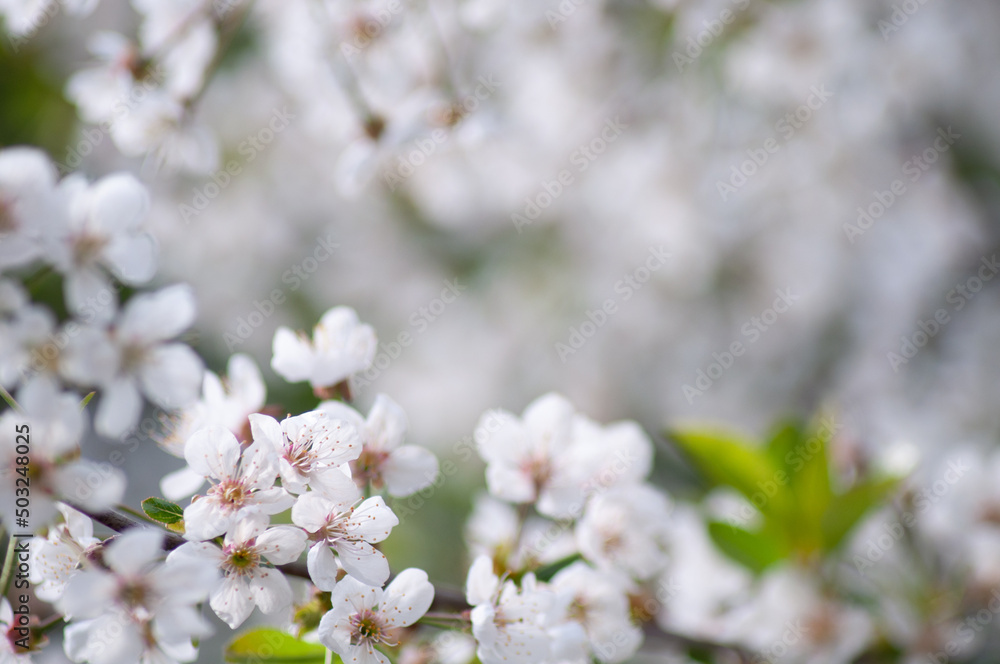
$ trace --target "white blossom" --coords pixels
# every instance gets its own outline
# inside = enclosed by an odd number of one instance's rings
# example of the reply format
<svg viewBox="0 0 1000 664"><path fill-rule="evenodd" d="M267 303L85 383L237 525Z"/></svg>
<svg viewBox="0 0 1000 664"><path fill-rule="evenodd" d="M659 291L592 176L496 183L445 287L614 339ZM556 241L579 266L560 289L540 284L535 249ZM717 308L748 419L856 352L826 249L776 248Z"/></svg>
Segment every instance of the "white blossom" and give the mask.
<svg viewBox="0 0 1000 664"><path fill-rule="evenodd" d="M334 501L318 493L311 492L299 497L292 509L292 519L294 523L309 532L312 543L307 560L310 576L314 584L322 590L333 590L338 573L337 560L350 576L370 585L381 586L389 576L389 567L385 555L373 546L388 537L393 527L399 524L398 519L378 495L356 505L348 501Z"/></svg>
<svg viewBox="0 0 1000 664"><path fill-rule="evenodd" d="M276 459L271 451L261 443L253 443L243 451L231 431L218 427L210 427L196 432L185 445L185 458L190 468L212 483L205 496L195 496L189 506L184 509L185 537L191 540L206 540L225 533L250 511L258 509L267 514L275 514L288 509L294 500L285 490L274 485L278 474Z"/></svg>
<svg viewBox="0 0 1000 664"><path fill-rule="evenodd" d="M399 629L410 626L425 614L434 599L434 589L423 570L409 568L399 573L385 589L364 584L350 576L342 580L333 591L330 600L333 608L323 616L318 629L319 640L343 659L361 664L390 664L388 659L375 646L398 644Z"/></svg>
<svg viewBox="0 0 1000 664"><path fill-rule="evenodd" d="M265 614L272 614L286 610L292 602L292 590L286 578L274 565L287 564L297 559L306 546L306 532L292 526L268 526L269 517L258 512L247 512L226 535L222 548L210 542L187 542L168 556L168 562L176 560L220 570L222 576L211 589L210 606L233 630L244 622L256 606Z"/></svg>
<svg viewBox="0 0 1000 664"><path fill-rule="evenodd" d="M340 402L328 401L321 404L318 408L333 418L342 419L352 424L359 433L363 448L358 458L351 462L352 476L360 488L370 484L377 489L384 487L391 496L408 496L432 484L438 473L438 461L434 454L421 446L402 444L407 427L406 415L401 407L384 394L378 394L366 419L349 406Z"/></svg>

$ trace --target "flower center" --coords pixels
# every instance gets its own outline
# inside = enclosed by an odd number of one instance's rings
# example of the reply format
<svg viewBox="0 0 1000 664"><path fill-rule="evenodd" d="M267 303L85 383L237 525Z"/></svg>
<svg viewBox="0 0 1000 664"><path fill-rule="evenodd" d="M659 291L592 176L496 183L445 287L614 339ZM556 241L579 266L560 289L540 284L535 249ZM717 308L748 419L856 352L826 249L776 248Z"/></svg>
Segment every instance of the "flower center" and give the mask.
<svg viewBox="0 0 1000 664"><path fill-rule="evenodd" d="M522 472L531 477L536 488L537 492L549 482L553 474L553 470L550 461L544 454L533 457L522 462L521 467Z"/></svg>
<svg viewBox="0 0 1000 664"><path fill-rule="evenodd" d="M78 265L83 266L95 262L100 256L104 248L108 244L108 240L105 236L84 232L73 239L73 252L74 262Z"/></svg>
<svg viewBox="0 0 1000 664"><path fill-rule="evenodd" d="M133 373L144 363L148 355L148 350L144 346L137 344L127 344L122 351L121 362L123 371L127 373Z"/></svg>
<svg viewBox="0 0 1000 664"><path fill-rule="evenodd" d="M125 579L120 582L117 594L118 601L132 613L138 616L144 615L148 610L153 601L153 592L142 579Z"/></svg>
<svg viewBox="0 0 1000 664"><path fill-rule="evenodd" d="M369 609L365 609L353 615L350 619L352 643L354 645L361 645L367 643L379 642L391 645L386 639L386 629L378 615Z"/></svg>
<svg viewBox="0 0 1000 664"><path fill-rule="evenodd" d="M389 456L389 452L365 447L359 457L351 463L352 475L358 485L363 486L369 483L376 489L382 488L384 482L381 470Z"/></svg>
<svg viewBox="0 0 1000 664"><path fill-rule="evenodd" d="M304 474L311 470L315 463L316 456L308 442L304 443L300 441L294 442L290 441L286 436L286 444L284 457L293 468L300 473Z"/></svg>
<svg viewBox="0 0 1000 664"><path fill-rule="evenodd" d="M247 489L240 481L230 479L223 481L209 489L209 494L213 495L225 508L234 511L242 507L248 498L250 493Z"/></svg>
<svg viewBox="0 0 1000 664"><path fill-rule="evenodd" d="M252 570L260 566L260 555L252 544L246 543L227 552L227 557L224 564L225 570L227 574L247 575Z"/></svg>

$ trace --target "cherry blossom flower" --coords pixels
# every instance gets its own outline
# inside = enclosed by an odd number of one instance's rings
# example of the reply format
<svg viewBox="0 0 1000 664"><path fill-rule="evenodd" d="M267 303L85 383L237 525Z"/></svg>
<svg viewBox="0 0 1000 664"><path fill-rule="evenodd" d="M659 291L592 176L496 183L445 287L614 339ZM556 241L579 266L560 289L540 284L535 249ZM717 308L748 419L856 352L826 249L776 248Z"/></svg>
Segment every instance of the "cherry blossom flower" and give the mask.
<svg viewBox="0 0 1000 664"><path fill-rule="evenodd" d="M99 333L104 335L103 350L95 352L94 328L87 328L74 337L67 348L68 373L76 380L97 376L102 390L95 421L95 430L106 436L117 437L134 427L139 418L142 404L141 393L163 409L178 409L196 401L204 369L201 359L191 348L181 342L169 342L192 324L195 314L194 294L189 286L174 285L155 292L137 295L128 301L110 329Z"/></svg>
<svg viewBox="0 0 1000 664"><path fill-rule="evenodd" d="M49 159L42 151L32 148L9 148L0 151L0 271L27 265L44 255L51 240L51 236L66 219L59 212L55 191L56 171Z"/></svg>
<svg viewBox="0 0 1000 664"><path fill-rule="evenodd" d="M121 500L125 487L125 476L119 469L80 458L78 443L83 431L85 419L80 407L80 397L70 392L60 392L58 384L48 376L37 376L18 389L17 400L24 410L23 415L9 410L0 415L0 514L6 527L13 532L18 514L17 497L24 497L25 479L30 481L30 509L24 507L30 525L27 530L34 532L57 516L57 500L64 499L92 510L103 511ZM30 431L29 454L19 454L17 433ZM27 456L27 477L17 469L25 467L18 460Z"/></svg>
<svg viewBox="0 0 1000 664"><path fill-rule="evenodd" d="M21 634L15 631L16 625L12 606L6 597L0 597L0 664L30 664L33 656L14 642L21 638Z"/></svg>
<svg viewBox="0 0 1000 664"><path fill-rule="evenodd" d="M313 491L298 498L292 509L292 522L310 532L311 545L307 560L310 576L316 586L323 590L332 590L337 582L337 559L348 573L364 583L381 586L389 576L389 567L385 556L372 545L384 540L398 523L398 519L379 496L372 497L355 506L348 502L337 502ZM332 554L336 551L338 559Z"/></svg>
<svg viewBox="0 0 1000 664"><path fill-rule="evenodd" d="M272 417L261 414L251 414L249 418L254 441L268 446L277 457L282 486L290 492L298 494L309 488L325 493L334 498L353 501L358 492L350 478L340 467L357 458L362 451L361 441L354 426L346 421L332 417L321 411L312 411L298 416L286 418L280 424Z"/></svg>
<svg viewBox="0 0 1000 664"><path fill-rule="evenodd" d="M559 571L552 579L551 586L569 621L576 622L583 626L592 651L603 662L621 662L633 656L643 640L641 629L631 621L629 613L629 600L621 584L613 582L608 574L600 572L583 562L577 562Z"/></svg>
<svg viewBox="0 0 1000 664"><path fill-rule="evenodd" d="M332 592L331 600L332 609L323 616L318 629L319 640L340 656L342 660L365 664L389 664L389 659L376 648L381 645L395 646L398 642L398 630L414 623L424 615L433 601L434 589L423 570L411 568L401 571L385 589L366 585L350 576L345 577Z"/></svg>
<svg viewBox="0 0 1000 664"><path fill-rule="evenodd" d="M384 487L391 496L408 496L432 484L438 473L438 460L427 448L414 445L402 445L407 425L406 415L401 407L384 394L377 395L366 420L355 410L342 402L330 401L322 403L318 408L331 417L344 420L355 426L361 437L363 448L358 458L351 463L352 476L360 488L371 484L376 490Z"/></svg>
<svg viewBox="0 0 1000 664"><path fill-rule="evenodd" d="M121 534L103 548L101 559L105 567L89 567L71 578L57 604L71 622L65 629L65 651L70 660L95 664L124 664L184 661L192 661L197 653L191 641L209 634L211 630L195 606L206 598L219 571L210 566L183 561L161 563L163 534L152 530L137 529Z"/></svg>
<svg viewBox="0 0 1000 664"><path fill-rule="evenodd" d="M274 486L278 474L276 460L272 452L261 443L254 443L241 452L239 443L229 430L219 427L209 427L194 434L185 446L185 457L189 466L203 477L213 482L205 496L196 496L184 511L185 537L190 540L206 540L225 533L250 510L258 509L267 514L273 514L286 510L292 505L293 499L284 489Z"/></svg>
<svg viewBox="0 0 1000 664"><path fill-rule="evenodd" d="M100 539L93 537L93 525L89 517L59 502L57 508L64 518L63 523L50 527L46 537L35 537L30 544L31 557L30 576L36 596L45 601L54 602L60 598L67 583L80 567L86 555L100 544Z"/></svg>
<svg viewBox="0 0 1000 664"><path fill-rule="evenodd" d="M272 566L290 563L297 559L306 546L306 534L301 529L291 526L268 526L269 517L258 512L249 512L227 533L222 549L210 542L187 542L168 556L168 562L176 560L220 569L222 576L212 587L209 604L219 617L234 629L244 622L256 605L264 614L273 614L288 609L292 600L291 587L283 574Z"/></svg>
<svg viewBox="0 0 1000 664"><path fill-rule="evenodd" d="M484 415L477 430L477 444L480 455L487 463L486 478L490 493L498 498L515 503L535 503L538 511L547 516L568 517L574 508L582 508L585 482L591 474L589 464L574 436L575 411L572 405L559 394L546 394L526 407L522 419L503 411L494 411ZM488 426L492 422L501 422L500 426Z"/></svg>
<svg viewBox="0 0 1000 664"><path fill-rule="evenodd" d="M249 416L264 407L266 387L256 364L250 356L243 354L235 354L229 358L226 378L222 379L211 371L205 371L202 383L202 396L198 401L180 410L168 423L168 434L158 442L163 449L175 456L183 458L185 443L197 430L215 425L226 428L239 438L245 439L249 437ZM161 480L160 486L164 496L171 500L177 500L194 494L204 484L204 478L189 467L185 467L168 474Z"/></svg>
<svg viewBox="0 0 1000 664"><path fill-rule="evenodd" d="M330 388L371 366L377 346L375 331L370 326L359 322L356 312L349 307L341 306L327 311L314 329L311 341L301 333L296 333L286 327L279 327L274 336L272 368L287 381L295 383L308 380L314 389Z"/></svg>
<svg viewBox="0 0 1000 664"><path fill-rule="evenodd" d="M473 634L478 642L477 654L482 664L501 664L515 661L527 664L547 662L553 650L553 637L548 628L554 597L551 592L538 587L533 574L524 575L521 590L510 580L503 582L493 571L493 563L487 556L478 556L469 570L466 586L466 600L474 607L471 613Z"/></svg>
<svg viewBox="0 0 1000 664"><path fill-rule="evenodd" d="M149 195L145 187L130 174L122 173L105 177L89 186L83 176L71 175L59 184L60 193L68 198L68 223L54 257L55 265L65 276L64 284L67 306L74 313L88 316L89 321L107 322L114 315L114 308L93 306L113 292L111 283L100 268L106 268L122 283L133 286L149 282L156 270L156 245L151 235L140 228L149 211Z"/></svg>
<svg viewBox="0 0 1000 664"><path fill-rule="evenodd" d="M586 510L575 531L578 546L584 557L603 568L620 570L639 580L650 579L663 570L668 560L667 555L671 540L670 519L671 506L667 496L648 485L638 484L616 487L595 496L588 502Z"/></svg>

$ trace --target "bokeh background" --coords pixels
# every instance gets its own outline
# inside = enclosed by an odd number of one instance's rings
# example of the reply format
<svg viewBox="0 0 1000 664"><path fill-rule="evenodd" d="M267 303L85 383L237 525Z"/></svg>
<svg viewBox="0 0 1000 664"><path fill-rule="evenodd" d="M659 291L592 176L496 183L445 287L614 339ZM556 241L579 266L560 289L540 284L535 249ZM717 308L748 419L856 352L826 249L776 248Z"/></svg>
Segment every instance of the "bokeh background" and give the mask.
<svg viewBox="0 0 1000 664"><path fill-rule="evenodd" d="M1000 242L1000 76L1000 4L986 0L454 0L234 2L180 128L167 128L136 153L126 138L80 119L68 81L95 64L87 43L99 29L135 36L140 17L125 1L105 0L83 19L56 8L23 39L10 38L0 51L0 145L39 144L57 161L94 177L121 169L137 173L151 187L154 208L149 224L160 245L159 283L193 283L200 306L193 346L220 372L233 351L250 353L263 368L272 400L294 411L309 398L308 387L284 385L268 367L272 334L279 325L309 329L330 306L348 304L379 331L381 358L358 392L363 406L385 391L408 411L411 440L452 459L485 410L499 406L517 412L542 392L559 391L600 422L634 418L657 440L657 480L678 496L698 495L699 481L661 434L677 423L711 419L758 434L780 417L832 409L843 424L848 447L875 465L920 459L917 473L930 473L957 447L994 445L1000 428L998 283L991 262ZM387 543L391 556L456 585L463 579L462 521L482 483L482 466L466 462ZM129 459L130 501L149 496L163 470L180 464L151 444ZM450 283L459 294L452 303L439 299ZM332 245L330 258L316 260L318 245ZM284 303L263 305L277 288ZM99 459L112 445L94 440ZM723 365L734 342L743 350ZM949 320L930 325L939 309Z"/></svg>

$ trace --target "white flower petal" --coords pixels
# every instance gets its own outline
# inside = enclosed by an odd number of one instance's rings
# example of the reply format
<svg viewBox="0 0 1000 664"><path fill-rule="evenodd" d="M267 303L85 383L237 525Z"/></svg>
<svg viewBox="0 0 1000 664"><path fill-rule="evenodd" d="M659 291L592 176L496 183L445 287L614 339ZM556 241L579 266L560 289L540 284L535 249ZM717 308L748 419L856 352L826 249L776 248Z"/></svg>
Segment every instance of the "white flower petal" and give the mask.
<svg viewBox="0 0 1000 664"><path fill-rule="evenodd" d="M433 601L434 595L434 589L425 571L414 568L409 568L401 571L385 590L380 610L386 621L395 627L407 626L412 624L425 614Z"/></svg>

